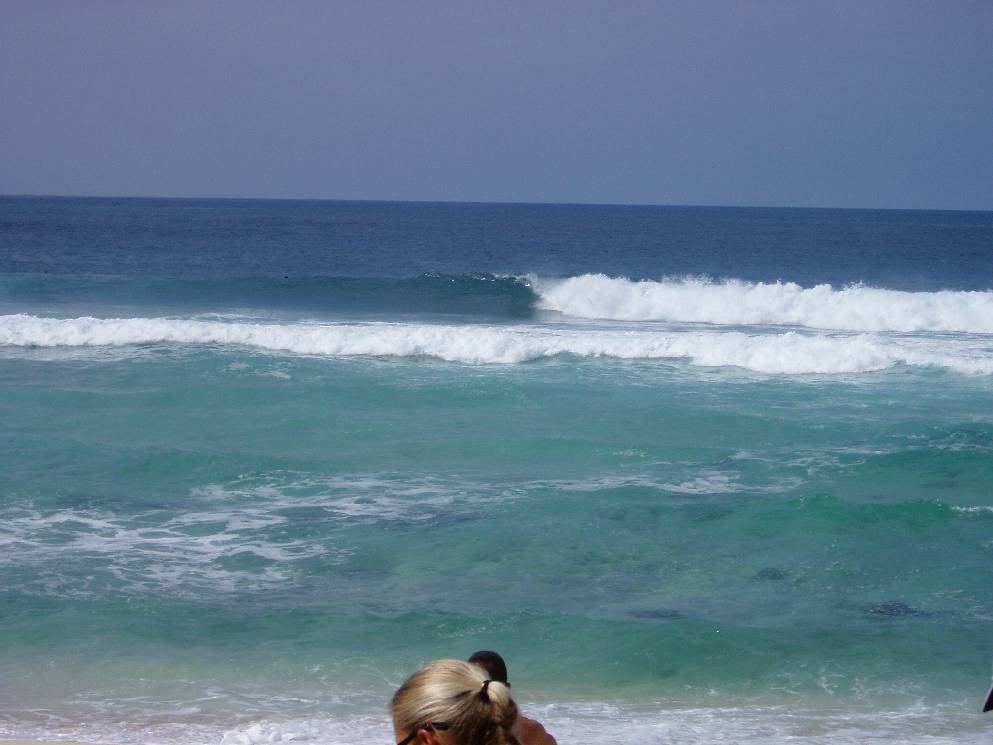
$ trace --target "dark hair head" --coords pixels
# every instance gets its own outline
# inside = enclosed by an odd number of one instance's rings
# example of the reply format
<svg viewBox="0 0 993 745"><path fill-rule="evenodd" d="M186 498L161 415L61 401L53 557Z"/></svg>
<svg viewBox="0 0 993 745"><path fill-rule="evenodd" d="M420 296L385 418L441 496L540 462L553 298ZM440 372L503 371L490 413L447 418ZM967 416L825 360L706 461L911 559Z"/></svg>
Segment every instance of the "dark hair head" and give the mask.
<svg viewBox="0 0 993 745"><path fill-rule="evenodd" d="M508 677L506 665L503 659L498 653L487 650L480 650L471 655L468 661L481 667L486 670L491 679L504 683L508 683Z"/></svg>

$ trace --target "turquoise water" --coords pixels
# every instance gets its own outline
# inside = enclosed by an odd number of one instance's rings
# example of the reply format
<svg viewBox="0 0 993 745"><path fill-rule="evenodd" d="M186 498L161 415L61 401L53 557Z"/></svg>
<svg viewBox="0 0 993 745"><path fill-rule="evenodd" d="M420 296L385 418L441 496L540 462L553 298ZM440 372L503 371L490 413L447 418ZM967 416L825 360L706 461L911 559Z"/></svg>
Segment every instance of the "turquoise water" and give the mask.
<svg viewBox="0 0 993 745"><path fill-rule="evenodd" d="M989 681L993 619L993 355L981 251L938 285L791 286L788 261L776 268L764 243L766 280L670 277L662 264L650 283L563 270L559 276L533 273L524 248L505 268L521 275L432 274L393 277L375 270L375 241L363 276L312 274L287 289L279 275L162 272L159 260L107 273L109 227L87 233L90 202L48 200L79 256L53 276L9 264L0 284L0 580L0 735L88 737L113 742L388 742L385 701L404 676L427 659L493 648L506 655L520 700L563 742L593 737L605 742L983 742L989 730L978 709ZM417 221L439 206L385 205L378 219ZM523 242L514 219L503 223L479 206L502 247ZM8 245L24 238L8 226L39 205L4 200ZM156 211L156 203L94 201L102 212ZM198 251L159 225L159 241L181 257ZM843 212L832 218L857 235L867 215ZM993 223L967 214L965 228L993 233ZM618 238L617 260L634 261L631 246ZM41 216L37 242L54 223ZM279 214L281 202L253 205ZM951 219L935 212L933 230Z"/></svg>

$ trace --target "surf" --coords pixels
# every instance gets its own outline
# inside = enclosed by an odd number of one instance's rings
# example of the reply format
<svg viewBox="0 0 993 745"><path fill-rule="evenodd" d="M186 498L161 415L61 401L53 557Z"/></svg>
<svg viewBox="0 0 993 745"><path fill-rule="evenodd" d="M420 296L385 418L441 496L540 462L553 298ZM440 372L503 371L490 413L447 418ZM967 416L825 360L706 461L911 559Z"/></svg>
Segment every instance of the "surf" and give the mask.
<svg viewBox="0 0 993 745"><path fill-rule="evenodd" d="M861 332L936 332L993 333L993 291L961 291L911 292L852 284L838 289L829 284L803 287L793 282L751 282L735 279L716 281L706 278L667 278L659 280L636 280L599 274L585 274L558 280L532 277L538 308L577 318L614 320L701 323L728 325L780 325Z"/></svg>
<svg viewBox="0 0 993 745"><path fill-rule="evenodd" d="M698 367L734 367L765 374L836 374L881 371L898 365L938 367L969 374L993 375L993 363L982 340L955 338L886 336L877 334L814 334L791 331L772 333L747 333L736 330L667 330L610 326L584 327L544 324L512 325L470 325L391 322L273 324L166 318L56 318L19 314L0 316L0 348L55 348L119 347L162 344L252 348L266 352L335 357L424 357L468 365L518 364L567 355L582 358L613 358L623 360L685 360Z"/></svg>

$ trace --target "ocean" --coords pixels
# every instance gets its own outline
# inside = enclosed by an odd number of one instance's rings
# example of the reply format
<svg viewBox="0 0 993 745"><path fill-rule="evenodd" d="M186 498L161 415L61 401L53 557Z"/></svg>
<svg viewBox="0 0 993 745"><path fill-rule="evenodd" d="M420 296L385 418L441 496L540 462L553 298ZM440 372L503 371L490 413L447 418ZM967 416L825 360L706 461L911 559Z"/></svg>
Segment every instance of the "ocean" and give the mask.
<svg viewBox="0 0 993 745"><path fill-rule="evenodd" d="M402 679L425 661L493 648L505 656L520 707L564 743L987 743L993 716L980 714L993 656L993 213L683 207L0 197L0 737L69 738L124 744L391 743L387 701Z"/></svg>

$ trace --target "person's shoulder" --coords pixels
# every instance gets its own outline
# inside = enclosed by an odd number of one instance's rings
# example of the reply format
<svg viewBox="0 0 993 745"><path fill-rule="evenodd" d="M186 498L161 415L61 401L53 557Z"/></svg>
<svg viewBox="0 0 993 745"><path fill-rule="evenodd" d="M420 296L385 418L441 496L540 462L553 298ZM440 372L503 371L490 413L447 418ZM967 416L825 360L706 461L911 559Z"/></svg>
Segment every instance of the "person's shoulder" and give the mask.
<svg viewBox="0 0 993 745"><path fill-rule="evenodd" d="M541 723L527 717L521 716L519 719L519 727L522 741L522 745L557 745L555 738L547 732Z"/></svg>

